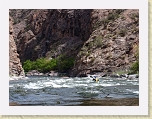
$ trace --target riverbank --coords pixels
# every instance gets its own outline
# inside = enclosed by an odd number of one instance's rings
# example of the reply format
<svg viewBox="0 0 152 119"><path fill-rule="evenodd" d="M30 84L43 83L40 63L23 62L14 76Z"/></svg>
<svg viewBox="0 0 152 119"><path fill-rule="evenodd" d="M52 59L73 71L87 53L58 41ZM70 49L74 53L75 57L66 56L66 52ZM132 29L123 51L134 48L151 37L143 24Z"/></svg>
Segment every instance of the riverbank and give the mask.
<svg viewBox="0 0 152 119"><path fill-rule="evenodd" d="M98 99L84 100L82 104L78 105L79 106L139 106L139 98L129 98L115 99L111 99L107 98L107 99L100 100Z"/></svg>
<svg viewBox="0 0 152 119"><path fill-rule="evenodd" d="M69 105L72 106L139 106L139 98L128 98L116 99L112 99L108 98L106 99L101 99L103 100L97 99L95 99L83 100L81 104L77 105ZM18 104L15 102L11 102L10 101L9 106L34 106L36 105L25 104L27 105L23 104Z"/></svg>
<svg viewBox="0 0 152 119"><path fill-rule="evenodd" d="M87 74L83 76L73 76L76 77L91 77L89 76L93 75L99 78L100 77L105 77L116 78L131 79L131 80L134 79L138 79L139 78L139 74L124 74L126 73L122 74L118 74L114 73L116 74L113 73L109 74L101 72L100 73L94 74ZM30 71L25 73L26 78L27 77L34 76L43 76L58 77L74 77L69 75L70 74L64 73L63 73L52 71L45 73L40 72L36 70L32 70Z"/></svg>

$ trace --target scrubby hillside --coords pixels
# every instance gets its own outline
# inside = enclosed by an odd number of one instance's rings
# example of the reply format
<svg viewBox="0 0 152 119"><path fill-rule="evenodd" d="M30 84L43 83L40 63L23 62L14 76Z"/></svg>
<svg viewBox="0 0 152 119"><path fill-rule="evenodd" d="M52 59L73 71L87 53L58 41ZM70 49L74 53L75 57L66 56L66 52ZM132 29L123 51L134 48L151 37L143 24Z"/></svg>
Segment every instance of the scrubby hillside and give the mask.
<svg viewBox="0 0 152 119"><path fill-rule="evenodd" d="M134 73L136 72L130 70L137 70L132 68L138 63L139 33L139 11L137 10L93 10L92 15L93 22L92 23L93 30L89 38L84 44L76 58L76 63L74 69L74 73L77 75L85 75L88 73L96 73L101 72L110 74L113 73Z"/></svg>

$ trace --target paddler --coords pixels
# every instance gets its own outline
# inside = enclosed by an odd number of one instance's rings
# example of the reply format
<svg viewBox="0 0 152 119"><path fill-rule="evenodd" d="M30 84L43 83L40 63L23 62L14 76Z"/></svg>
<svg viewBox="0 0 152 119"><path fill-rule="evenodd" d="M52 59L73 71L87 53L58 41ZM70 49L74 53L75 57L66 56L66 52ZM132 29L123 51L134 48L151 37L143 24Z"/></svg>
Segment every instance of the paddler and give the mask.
<svg viewBox="0 0 152 119"><path fill-rule="evenodd" d="M95 76L89 76L94 79L92 80L98 82L100 80Z"/></svg>

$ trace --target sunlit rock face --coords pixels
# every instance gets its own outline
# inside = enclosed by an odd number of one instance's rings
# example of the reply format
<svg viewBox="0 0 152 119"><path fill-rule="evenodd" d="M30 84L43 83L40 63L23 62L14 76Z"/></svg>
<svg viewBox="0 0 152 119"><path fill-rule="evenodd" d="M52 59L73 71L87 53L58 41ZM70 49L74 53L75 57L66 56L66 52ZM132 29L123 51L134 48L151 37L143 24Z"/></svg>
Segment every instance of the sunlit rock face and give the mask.
<svg viewBox="0 0 152 119"><path fill-rule="evenodd" d="M122 73L123 72L128 72L133 63L137 61L138 60L139 52L139 11L137 10L130 10L132 9L126 10L102 10L97 9L92 11L92 16L91 14L92 22L92 33L79 52L76 58L76 62L74 67L72 73L77 76L86 76L86 74L95 73L101 73L112 74L118 72Z"/></svg>
<svg viewBox="0 0 152 119"><path fill-rule="evenodd" d="M19 55L17 52L16 43L15 45L14 37L13 24L11 16L9 19L9 75L12 76L24 76L24 71L20 62Z"/></svg>

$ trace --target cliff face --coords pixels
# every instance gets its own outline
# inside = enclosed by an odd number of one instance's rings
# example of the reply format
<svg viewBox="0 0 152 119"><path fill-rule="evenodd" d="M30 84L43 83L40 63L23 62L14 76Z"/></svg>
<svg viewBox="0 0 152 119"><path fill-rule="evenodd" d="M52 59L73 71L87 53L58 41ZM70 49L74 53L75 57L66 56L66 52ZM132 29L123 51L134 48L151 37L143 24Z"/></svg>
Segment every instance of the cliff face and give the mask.
<svg viewBox="0 0 152 119"><path fill-rule="evenodd" d="M137 10L93 10L92 15L93 22L92 23L93 27L93 31L89 38L84 44L76 58L76 63L73 70L74 75L79 75L77 76L85 75L88 73L95 73L102 72L112 74L110 73L125 72L123 73L128 72L132 64L138 60L138 56L139 36L139 11Z"/></svg>
<svg viewBox="0 0 152 119"><path fill-rule="evenodd" d="M9 21L9 75L12 76L24 76L24 71L20 62L20 60L18 56L20 55L17 53L16 43L15 45L14 36L13 26L12 23L13 25L12 20L10 16Z"/></svg>
<svg viewBox="0 0 152 119"><path fill-rule="evenodd" d="M14 30L14 35L15 41L17 45L17 50L19 54L22 63L28 59L35 60L40 57L55 58L63 54L69 57L75 58L75 64L72 71L71 70L71 75L76 76L80 76L85 75L88 73L99 73L97 72L111 73L116 72L122 70L127 71L131 66L138 58L139 32L139 10L116 10L112 9L106 10L101 9L95 10L70 10L10 10L10 15L12 15L16 22L13 26Z"/></svg>
<svg viewBox="0 0 152 119"><path fill-rule="evenodd" d="M34 60L41 57L54 58L62 54L75 57L85 41L89 38L91 31L91 23L90 19L91 15L91 10L74 10L70 9L72 10L39 10L27 11L25 11L30 13L28 14L26 18L24 17L23 16L23 20L20 22L14 25L15 37L16 45L17 43L18 52L20 55L21 62L23 62L28 59ZM18 12L13 10L11 14L19 14ZM16 15L14 19L22 19ZM21 15L22 11L20 11Z"/></svg>

